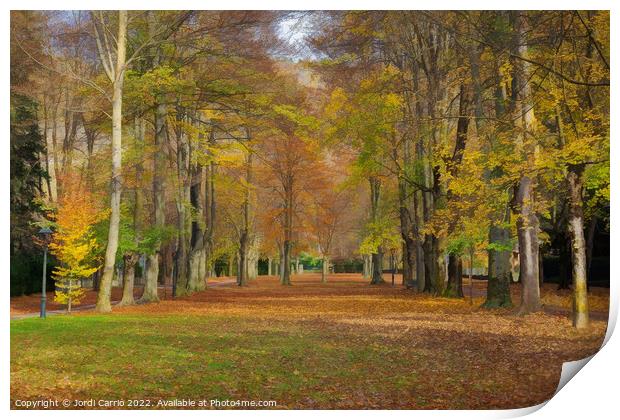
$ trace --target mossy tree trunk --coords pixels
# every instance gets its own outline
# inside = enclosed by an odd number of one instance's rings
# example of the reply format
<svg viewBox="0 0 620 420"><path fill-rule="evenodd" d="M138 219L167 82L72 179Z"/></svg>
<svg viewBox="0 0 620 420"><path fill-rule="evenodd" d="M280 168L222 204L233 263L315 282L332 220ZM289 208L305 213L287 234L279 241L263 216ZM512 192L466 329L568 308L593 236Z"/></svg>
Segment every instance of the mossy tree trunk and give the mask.
<svg viewBox="0 0 620 420"><path fill-rule="evenodd" d="M489 308L512 307L512 302L510 292L511 270L510 258L512 250L510 239L511 233L509 228L492 225L489 231L489 241L491 248L488 252L488 268L487 297L482 307Z"/></svg>
<svg viewBox="0 0 620 420"><path fill-rule="evenodd" d="M123 286L123 294L119 306L125 306L132 305L135 303L133 294L134 290L135 278L135 266L138 260L139 256L137 253L129 253L124 256L124 263Z"/></svg>
<svg viewBox="0 0 620 420"><path fill-rule="evenodd" d="M569 230L571 238L572 255L573 259L572 267L573 287L573 326L579 329L588 327L589 323L588 301L587 294L587 269L586 246L584 231L582 199L584 164L580 165L570 165L568 173L568 180L570 196L569 225Z"/></svg>
<svg viewBox="0 0 620 420"><path fill-rule="evenodd" d="M142 294L139 300L139 303L155 302L159 301L158 295L157 282L158 275L159 271L159 255L157 251L155 254L149 255L147 257L145 276L144 289Z"/></svg>
<svg viewBox="0 0 620 420"><path fill-rule="evenodd" d="M376 252L372 254L372 275L371 284L375 285L380 284L386 283L382 276L383 268L383 260L384 252L382 247L379 247Z"/></svg>

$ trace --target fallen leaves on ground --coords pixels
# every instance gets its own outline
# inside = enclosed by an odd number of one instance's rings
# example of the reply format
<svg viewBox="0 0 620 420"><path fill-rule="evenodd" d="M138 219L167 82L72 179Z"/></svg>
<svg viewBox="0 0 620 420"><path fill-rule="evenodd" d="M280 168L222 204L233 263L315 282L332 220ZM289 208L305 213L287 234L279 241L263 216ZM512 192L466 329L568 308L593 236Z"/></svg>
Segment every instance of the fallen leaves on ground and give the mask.
<svg viewBox="0 0 620 420"><path fill-rule="evenodd" d="M11 398L41 398L62 395L76 397L268 399L278 400L278 408L513 408L535 405L551 397L558 383L562 363L591 355L599 349L606 330L606 319L601 312L586 332L573 329L566 312L556 310L517 317L512 309L480 310L483 298L449 299L413 293L399 285L370 286L360 275L333 275L324 286L316 274L293 277L293 287L280 286L276 277L261 277L245 287L224 284L185 298L115 309L112 315L95 315L89 312L49 318L43 327L40 320L25 320L12 322ZM554 290L543 286L543 298L565 311L564 300L549 300ZM593 291L598 298L605 299L603 291Z"/></svg>

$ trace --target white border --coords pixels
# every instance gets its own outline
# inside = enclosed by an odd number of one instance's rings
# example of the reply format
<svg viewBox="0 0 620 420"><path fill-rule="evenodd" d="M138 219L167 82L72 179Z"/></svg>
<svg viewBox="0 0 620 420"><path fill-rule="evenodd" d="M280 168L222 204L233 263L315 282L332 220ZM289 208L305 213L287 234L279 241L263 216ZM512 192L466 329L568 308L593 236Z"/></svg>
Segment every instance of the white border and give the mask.
<svg viewBox="0 0 620 420"><path fill-rule="evenodd" d="M3 63L2 76L6 93L0 105L0 115L4 115L3 146L0 182L2 197L1 213L5 222L0 225L0 231L3 239L1 248L3 297L5 311L1 321L2 365L1 388L3 395L3 411L8 410L10 403L9 293L9 172L10 168L8 132L9 120L9 9L116 9L121 8L138 9L252 9L275 10L386 9L518 9L522 10L555 9L611 9L612 46L611 63L613 69L617 69L618 13L612 1L590 0L586 2L571 0L557 1L523 0L508 2L481 0L454 1L438 0L426 2L384 0L380 1L356 0L338 1L315 0L311 2L266 0L259 3L241 0L211 1L126 1L110 0L102 2L68 0L50 1L23 0L4 3L4 13L0 14L0 26L2 30ZM530 414L534 419L611 418L617 416L617 410L620 343L619 338L611 336L618 314L618 282L620 268L612 263L611 272L611 287L610 324L604 348L587 364L574 380L568 382L560 392L545 405L518 410L460 411L357 411L345 414L361 419L387 415L395 418L420 419L432 418L451 419L509 418ZM250 416L255 419L270 418L290 420L290 416L309 419L318 416L329 418L341 417L342 412L321 410L313 411L251 411L209 411L190 411L182 413L183 417L203 419L207 416L228 419ZM10 415L15 418L44 418L72 419L82 417L84 412L50 411L11 411ZM179 416L177 411L156 412L131 411L117 414L134 418L149 418L153 416L171 418ZM612 78L611 113L611 133L616 134L617 84ZM613 187L619 182L615 156L616 148L612 140L612 159L611 176ZM618 255L618 239L612 224L611 252L613 257ZM111 413L107 411L94 411L87 414L94 419L110 418ZM616 203L616 188L612 187L612 201ZM615 206L612 210L612 219L616 220L617 213Z"/></svg>

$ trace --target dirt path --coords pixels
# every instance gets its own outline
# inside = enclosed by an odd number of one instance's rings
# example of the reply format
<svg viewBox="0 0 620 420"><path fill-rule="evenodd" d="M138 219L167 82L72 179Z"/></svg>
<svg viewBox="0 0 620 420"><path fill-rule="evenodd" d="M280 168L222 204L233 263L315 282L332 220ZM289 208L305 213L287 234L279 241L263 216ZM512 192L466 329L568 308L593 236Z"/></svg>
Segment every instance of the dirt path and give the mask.
<svg viewBox="0 0 620 420"><path fill-rule="evenodd" d="M32 310L34 305L40 305L41 294L36 294L25 297L14 298L20 302L15 304L11 298L11 314L10 319L13 320L38 317L40 316L40 309L36 311ZM84 302L72 308L72 312L84 312L91 311L95 308L96 304L92 302L92 296L95 292L88 290L86 298ZM49 301L54 297L48 294L48 308L46 312L46 316L62 315L67 313L65 309L58 308L59 305ZM227 278L226 280L218 281L207 281L207 288L216 288L230 286L236 284L236 279ZM171 288L161 286L157 288L161 299L170 299L172 292ZM134 295L137 300L142 292L142 287L134 289ZM113 297L118 294L118 288L114 288L113 293ZM113 306L119 303L120 299L110 302Z"/></svg>
<svg viewBox="0 0 620 420"><path fill-rule="evenodd" d="M312 286L310 290L296 288L290 291L297 294L306 292L333 295L342 291L343 287L334 288L333 285L360 287L366 286L367 281L358 274L331 274L326 285L318 284L314 281L318 274L314 273L293 276L294 286ZM543 284L541 290L541 296L544 306L544 311L549 314L570 317L571 305L570 290L558 290L556 284ZM40 294L11 298L11 319L19 319L35 317L39 317ZM593 320L607 321L608 317L609 289L592 287L590 293L590 315ZM487 282L483 280L473 280L473 288L469 286L468 278L463 278L463 290L466 302L472 294L474 302L484 299L486 295ZM383 275L387 284L381 287L381 293L394 294L399 294L405 291L402 285L402 277L399 273L395 277L394 286L391 286L391 274L387 273ZM233 277L207 278L207 289L229 288L237 283ZM74 311L79 312L90 311L94 309L96 301L96 291L88 290L81 304L74 307ZM253 290L257 285L278 284L277 276L260 276L247 288L240 288L241 291ZM65 314L65 309L52 301L52 295L48 295L48 315ZM159 287L158 290L161 301L171 301L172 291L171 287ZM520 300L520 291L519 284L511 284L511 293L513 302L516 306ZM118 303L122 296L122 288L116 286L112 291L112 305ZM135 299L139 298L142 292L142 287L136 287L134 291ZM276 296L288 293L286 288L281 290L277 288L274 292ZM364 293L374 293L374 289L365 288Z"/></svg>

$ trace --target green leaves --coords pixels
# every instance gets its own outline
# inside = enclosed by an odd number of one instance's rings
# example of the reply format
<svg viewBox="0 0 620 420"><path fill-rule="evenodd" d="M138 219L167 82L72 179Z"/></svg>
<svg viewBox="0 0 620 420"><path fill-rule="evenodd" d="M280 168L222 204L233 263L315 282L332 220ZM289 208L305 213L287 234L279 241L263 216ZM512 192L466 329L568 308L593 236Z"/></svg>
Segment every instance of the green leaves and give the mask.
<svg viewBox="0 0 620 420"><path fill-rule="evenodd" d="M395 224L393 219L386 217L382 217L375 221L371 221L366 224L364 228L363 235L364 235L358 250L361 255L366 255L376 253L380 247L384 249L398 249L401 245L402 240L396 224Z"/></svg>
<svg viewBox="0 0 620 420"><path fill-rule="evenodd" d="M177 70L168 65L162 65L140 74L136 71L127 71L126 76L124 90L124 98L127 103L128 107L142 107L146 105L154 106L163 95L179 95L191 93L195 87L192 79L182 77Z"/></svg>
<svg viewBox="0 0 620 420"><path fill-rule="evenodd" d="M398 135L397 124L402 118L403 99L396 89L398 70L392 66L386 66L371 73L364 79L350 92L338 87L331 92L330 99L324 110L324 132L329 145L336 147L340 145L350 145L357 151L354 172L362 178L377 175L383 172L385 163L388 159L394 138Z"/></svg>
<svg viewBox="0 0 620 420"><path fill-rule="evenodd" d="M489 242L486 248L488 250L493 250L499 252L511 251L514 247L514 242L516 242L516 237L515 239L505 242Z"/></svg>

